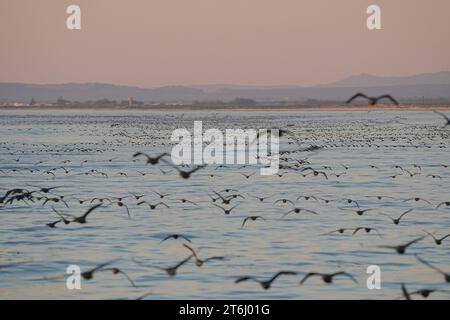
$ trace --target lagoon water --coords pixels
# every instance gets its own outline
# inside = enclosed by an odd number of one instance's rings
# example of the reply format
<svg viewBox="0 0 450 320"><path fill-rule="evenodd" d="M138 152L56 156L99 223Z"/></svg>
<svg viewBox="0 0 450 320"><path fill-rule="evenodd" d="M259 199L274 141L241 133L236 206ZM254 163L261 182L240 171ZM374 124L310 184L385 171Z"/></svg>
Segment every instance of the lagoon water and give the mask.
<svg viewBox="0 0 450 320"><path fill-rule="evenodd" d="M442 119L432 112L414 111L386 111L192 112L56 111L0 111L0 191L2 195L9 189L63 186L52 193L65 198L69 208L62 203L18 202L0 207L0 299L133 299L150 292L146 299L394 299L402 297L400 287L403 282L410 291L427 288L449 290L441 275L417 261L415 254L450 273L450 237L438 247L430 236L408 248L405 255L378 246L402 244L426 234L423 230L443 235L450 232L450 207L437 205L450 199L450 129L442 128ZM139 150L153 155L171 151L170 134L176 128L193 129L193 122L202 120L204 128L282 128L290 130L297 140L282 137L281 150L303 149L312 145L321 147L315 152L295 152L284 155L282 176L260 176L258 166L210 166L195 173L187 180L181 179L175 171L166 165L147 165L142 157L133 162L132 155ZM135 288L122 275L104 271L96 273L91 281L82 280L82 290L67 290L66 285L66 267L77 264L84 271L115 258L121 258L112 265L126 272L139 287ZM80 215L91 206L90 198L121 197L131 212L128 218L125 208L108 203L90 215L87 224L59 224L53 229L45 225L58 219L50 207L66 214ZM136 261L163 267L172 266L190 255L181 239L160 241L173 232L190 238L200 257L225 256L225 260L209 261L200 268L191 260L173 277L158 269L146 267ZM213 204L209 195L228 188L237 189L245 198L234 198L231 203L240 205L227 216ZM318 278L311 278L300 286L301 277L311 271L330 273L341 270L350 273L358 280L357 284L344 277L337 277L334 284L325 284ZM233 283L239 277L249 275L265 280L281 269L298 272L297 276L283 275L266 291L256 282ZM366 268L374 264L381 268L381 290L368 290ZM304 213L282 216L295 207L291 204L273 203L280 198L290 199L298 207L316 211L318 215ZM373 227L380 233L350 232L323 235L338 228ZM136 204L143 199L153 204L162 201L155 192L170 194L162 200L171 208L159 207L153 210ZM358 216L346 199L356 200L362 209L375 209ZM396 218L407 209L414 209L397 226L383 213ZM301 169L309 166L328 175L301 175ZM263 216L265 220L248 221L241 229L243 218L253 215ZM430 298L449 299L449 293L435 292ZM404 201L418 196L430 202ZM92 169L109 175L86 175ZM132 194L146 194L138 202ZM310 164L301 165L295 160L306 159ZM182 197L198 204L181 203ZM255 196L270 197L261 202ZM241 175L256 173L248 179ZM301 195L318 197L307 200ZM373 196L390 196L380 200Z"/></svg>

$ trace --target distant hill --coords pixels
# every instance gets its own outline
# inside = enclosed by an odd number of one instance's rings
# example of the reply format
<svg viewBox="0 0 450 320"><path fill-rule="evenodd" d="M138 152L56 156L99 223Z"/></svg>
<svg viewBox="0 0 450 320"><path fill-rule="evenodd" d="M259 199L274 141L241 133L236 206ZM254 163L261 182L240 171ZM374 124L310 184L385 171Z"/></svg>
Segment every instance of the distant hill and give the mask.
<svg viewBox="0 0 450 320"><path fill-rule="evenodd" d="M289 86L273 86L231 85L223 84L199 86L169 86L157 88L147 88L97 83L37 84L7 83L0 83L0 102L28 102L33 98L38 102L53 102L62 97L67 100L83 102L104 99L120 101L132 97L136 100L148 102L158 102L229 101L237 99L252 99L260 102L283 101L305 101L309 99L335 101L343 101L356 92L360 91L372 95L388 93L401 100L422 99L450 99L450 72L422 74L406 77L384 77L365 74L353 76L330 84L311 87Z"/></svg>
<svg viewBox="0 0 450 320"><path fill-rule="evenodd" d="M351 76L345 79L330 84L322 85L317 86L319 87L363 87L386 86L413 85L423 84L425 85L446 84L450 84L450 72L444 71L444 72L420 74L411 76L401 77L389 77L377 76L366 74Z"/></svg>
<svg viewBox="0 0 450 320"><path fill-rule="evenodd" d="M169 86L157 88L142 88L127 86L97 83L91 83L81 84L77 83L57 84L43 84L0 83L0 101L28 101L33 97L36 101L51 102L55 101L60 97L73 101L80 101L99 100L105 98L112 100L125 100L129 97L132 97L136 100L161 102L166 101L181 100L190 101L201 99L205 93L202 90L183 86Z"/></svg>
<svg viewBox="0 0 450 320"><path fill-rule="evenodd" d="M271 89L258 89L224 90L206 95L206 100L218 100L227 101L232 100L237 97L248 98L261 102L274 101L305 101L309 99L313 99L321 101L344 101L357 92L361 91L369 95L379 95L387 93L391 94L400 100L420 100L424 98L428 100L435 99L450 99L450 84L448 85L404 85L392 86L356 87L322 87Z"/></svg>

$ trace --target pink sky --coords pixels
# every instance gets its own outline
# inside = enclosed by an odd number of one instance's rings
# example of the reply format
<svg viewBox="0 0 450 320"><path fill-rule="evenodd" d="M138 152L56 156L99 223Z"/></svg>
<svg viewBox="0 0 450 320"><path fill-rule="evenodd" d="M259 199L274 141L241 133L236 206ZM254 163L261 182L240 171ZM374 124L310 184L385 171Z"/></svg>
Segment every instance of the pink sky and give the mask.
<svg viewBox="0 0 450 320"><path fill-rule="evenodd" d="M0 82L60 83L65 82L102 82L135 85L145 87L180 84L187 85L221 83L246 84L285 84L308 85L330 82L355 74L366 73L381 75L403 75L450 70L450 1L445 0L269 0L40 0L0 0ZM77 3L82 8L82 31L70 31L65 28L66 6ZM369 31L366 27L366 7L371 4L381 5L383 31Z"/></svg>

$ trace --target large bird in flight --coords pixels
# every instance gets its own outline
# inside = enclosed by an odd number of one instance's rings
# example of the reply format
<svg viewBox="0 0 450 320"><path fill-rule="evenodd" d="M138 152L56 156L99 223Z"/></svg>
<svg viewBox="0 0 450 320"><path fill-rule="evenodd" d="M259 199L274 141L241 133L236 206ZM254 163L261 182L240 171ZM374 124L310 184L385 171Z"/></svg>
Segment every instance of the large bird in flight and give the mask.
<svg viewBox="0 0 450 320"><path fill-rule="evenodd" d="M399 103L390 95L383 95L376 97L371 97L366 95L362 93L357 93L348 100L345 102L348 104L352 102L354 100L361 97L367 100L368 100L368 104L371 106L373 106L377 104L379 100L386 99L388 99L392 101L395 105L399 105Z"/></svg>

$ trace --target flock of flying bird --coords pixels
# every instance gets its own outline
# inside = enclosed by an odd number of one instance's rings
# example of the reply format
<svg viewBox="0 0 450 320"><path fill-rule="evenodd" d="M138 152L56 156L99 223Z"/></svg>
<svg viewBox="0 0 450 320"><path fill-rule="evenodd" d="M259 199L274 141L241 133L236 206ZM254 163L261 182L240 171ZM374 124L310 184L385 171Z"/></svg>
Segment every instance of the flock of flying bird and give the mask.
<svg viewBox="0 0 450 320"><path fill-rule="evenodd" d="M97 195L83 199L63 192L68 186L60 185L40 186L33 183L22 186L15 186L11 188L0 187L4 191L0 198L0 212L4 213L14 206L29 208L35 206L46 207L53 217L45 226L52 229L76 224L81 225L91 223L91 217L95 215L102 216L100 211L115 207L122 209L128 218L132 218L135 210L145 207L149 210L170 210L172 206L181 205L193 210L202 206L226 216L233 215L240 210L241 203L251 199L255 202L283 210L279 217L272 218L262 215L251 215L243 216L239 228L244 230L251 223L277 221L281 221L290 217L300 215L311 218L320 217L323 213L305 208L304 203L316 202L325 205L335 204L338 212L352 212L358 217L370 214L396 226L400 225L417 209L411 208L394 216L386 214L384 208L363 207L364 199L334 198L313 194L300 194L295 198L277 196L276 192L268 195L257 195L240 191L238 186L217 190L211 189L201 202L183 197L153 190L146 194L130 192L122 196ZM352 167L341 164L333 166L315 166L309 156L300 158L294 156L299 152L315 154L326 147L311 144L305 148L281 151L278 178L290 175L300 179L308 177L312 179L337 180L351 173ZM29 167L0 169L0 177L23 173L40 174L52 178L63 175L89 176L93 178L111 178L111 172L97 168L88 168L91 160L87 159L75 164L71 159L62 160L55 166L47 164L54 162L50 159L37 162ZM177 174L183 183L196 175L204 174L211 178L218 177L221 170L228 166L222 165L210 166L202 165L193 167L172 165L169 152L154 155L143 152L136 152L130 157L131 164L143 160L145 165L158 169L161 175ZM186 257L173 265L163 267L136 259L132 261L143 268L156 269L174 277L182 266L194 259L196 268L217 261L227 260L226 256L200 257L198 251L193 248L191 239L187 234L166 234L160 239L160 243L173 240L182 242L182 248L186 250ZM270 289L274 281L281 277L303 275L297 280L300 286L316 277L327 284L332 284L338 278L358 284L357 276L342 270L329 273L312 271L302 272L287 270L281 270L268 279L248 275L240 277L235 280L236 285L247 281L257 282L264 290ZM377 245L377 249L390 250L400 255L406 254L407 250L418 243L431 239L436 246L442 246L446 240L450 241L450 234L438 234L424 229L422 233L406 243ZM369 195L366 199L397 201L400 205L413 204L427 206L429 210L440 210L450 208L450 199L436 203L417 196L403 199L382 195ZM395 179L399 177L445 179L442 175L432 172L424 174L425 166L415 164L410 168L400 164L389 168L394 173L385 179ZM109 272L115 275L123 275L133 287L139 287L133 278L115 265L122 259L118 258L103 263L80 274L84 280L92 280L96 273ZM352 236L362 233L374 233L381 241L384 236L380 229L365 225L354 227L340 227L317 235L332 239L348 232ZM440 289L428 288L410 291L405 283L399 289L403 298L411 299L415 296L428 297L434 292L448 292ZM442 275L446 283L450 283L450 270L444 271L441 267L427 261L422 256L416 255L417 261L431 270ZM375 105L380 99L390 99L393 103L398 104L396 100L390 96L370 97L363 94L358 94L348 100L348 104L358 97L366 98L370 105ZM7 145L0 145L12 158L13 163L20 164L27 155L19 156ZM239 172L249 166L244 165L237 168L242 181L252 183L252 178L257 172ZM296 145L298 140L292 131L281 129L290 146ZM78 214L68 213L74 201L77 205L88 205ZM132 173L123 169L114 176L131 179L134 177ZM21 261L7 264L0 264L0 270L19 266ZM142 170L134 170L135 174L142 177L155 174ZM380 170L380 165L368 164L367 170ZM98 153L103 149L84 148L85 152ZM436 111L447 121L444 127L450 125L450 119L444 114ZM438 164L431 168L448 168L448 164ZM50 145L42 145L43 150L49 150ZM152 294L148 293L137 298L142 299ZM104 161L113 164L115 158Z"/></svg>

